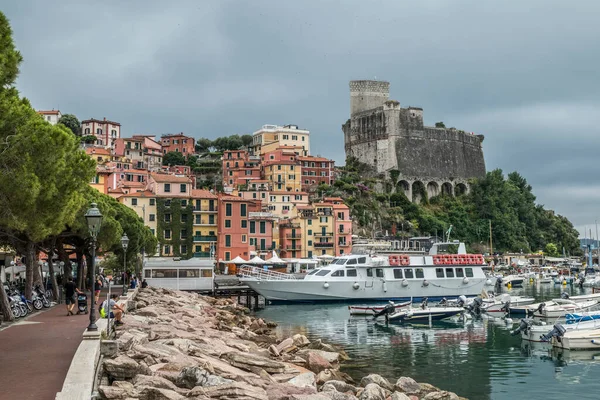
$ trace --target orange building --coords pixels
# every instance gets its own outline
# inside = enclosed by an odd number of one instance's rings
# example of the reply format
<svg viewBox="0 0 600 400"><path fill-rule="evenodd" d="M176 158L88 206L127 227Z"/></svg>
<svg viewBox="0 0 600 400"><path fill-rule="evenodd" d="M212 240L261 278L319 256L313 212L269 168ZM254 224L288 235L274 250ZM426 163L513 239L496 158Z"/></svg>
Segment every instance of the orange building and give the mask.
<svg viewBox="0 0 600 400"><path fill-rule="evenodd" d="M307 157L298 157L301 167L301 173L302 191L308 191L322 183L332 185L335 180L334 169L335 171L334 161L321 157L305 156Z"/></svg>
<svg viewBox="0 0 600 400"><path fill-rule="evenodd" d="M263 177L270 182L274 190L281 191L302 191L301 176L301 172L300 163L298 159L299 156L291 149L279 148L279 149L266 153L261 156Z"/></svg>
<svg viewBox="0 0 600 400"><path fill-rule="evenodd" d="M161 136L161 140L160 143L162 147L163 154L171 152L177 152L181 153L186 157L191 154L195 154L195 139L187 136L182 133L176 134L169 134Z"/></svg>
<svg viewBox="0 0 600 400"><path fill-rule="evenodd" d="M301 224L291 219L279 220L279 242L280 256L283 258L290 258L303 257L302 252L303 248L302 243L302 233Z"/></svg>
<svg viewBox="0 0 600 400"><path fill-rule="evenodd" d="M244 150L233 150L229 151L225 151L222 158L223 186L238 189L242 187L248 188L252 182L261 179L261 175L260 158L257 156L253 156Z"/></svg>

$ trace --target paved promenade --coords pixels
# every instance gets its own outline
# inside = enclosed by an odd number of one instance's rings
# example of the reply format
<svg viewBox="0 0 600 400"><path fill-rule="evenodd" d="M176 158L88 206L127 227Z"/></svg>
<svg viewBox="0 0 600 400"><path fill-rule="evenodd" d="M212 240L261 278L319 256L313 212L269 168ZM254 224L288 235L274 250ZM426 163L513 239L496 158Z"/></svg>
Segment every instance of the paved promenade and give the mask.
<svg viewBox="0 0 600 400"><path fill-rule="evenodd" d="M24 320L20 320L5 329L3 323L0 327L0 372L0 400L31 399L42 400L53 400L56 393L60 391L73 357L82 339L82 335L89 322L89 314L76 315L67 317L65 305L61 304L39 313Z"/></svg>

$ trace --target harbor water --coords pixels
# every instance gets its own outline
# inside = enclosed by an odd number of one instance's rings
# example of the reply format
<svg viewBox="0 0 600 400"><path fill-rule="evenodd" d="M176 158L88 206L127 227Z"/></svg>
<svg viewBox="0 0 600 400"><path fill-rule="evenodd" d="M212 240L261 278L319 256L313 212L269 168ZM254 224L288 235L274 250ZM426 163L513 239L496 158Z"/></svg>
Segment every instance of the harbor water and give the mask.
<svg viewBox="0 0 600 400"><path fill-rule="evenodd" d="M400 376L409 376L420 382L426 382L473 400L558 399L572 398L581 399L600 399L600 348L596 351L570 351L558 350L539 344L532 348L518 336L510 336L513 325L501 319L482 318L460 322L436 322L432 327L389 324L373 321L372 317L350 316L347 304L297 304L291 305L269 305L264 309L256 312L257 316L279 323L279 334L286 337L300 332L312 340L319 338L326 342L342 346L351 358L342 369L356 380L370 373L378 373L393 382ZM525 283L522 288L502 289L505 294L530 296L542 301L558 297L564 290L571 295L590 293L591 289L551 284ZM520 320L514 318L514 328ZM549 321L549 331L554 321Z"/></svg>

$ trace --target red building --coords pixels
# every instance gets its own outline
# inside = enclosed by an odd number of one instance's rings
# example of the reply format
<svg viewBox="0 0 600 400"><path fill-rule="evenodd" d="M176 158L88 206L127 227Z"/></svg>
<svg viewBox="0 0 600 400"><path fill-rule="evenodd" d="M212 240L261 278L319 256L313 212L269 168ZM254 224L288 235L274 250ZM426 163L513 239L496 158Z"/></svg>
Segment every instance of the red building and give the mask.
<svg viewBox="0 0 600 400"><path fill-rule="evenodd" d="M299 161L301 165L301 182L303 191L309 191L311 187L315 187L322 183L332 185L335 180L335 176L334 169L335 171L334 161L321 157L305 156L303 157L299 157Z"/></svg>
<svg viewBox="0 0 600 400"><path fill-rule="evenodd" d="M217 259L220 264L225 263L239 256L247 260L250 258L249 223L249 214L251 207L254 207L254 202L235 196L220 194L218 199L218 203L217 250Z"/></svg>
<svg viewBox="0 0 600 400"><path fill-rule="evenodd" d="M252 181L259 180L261 179L260 157L256 156L252 156L246 150L232 150L230 151L225 151L222 158L223 184L227 187L238 188L241 186L249 187Z"/></svg>
<svg viewBox="0 0 600 400"><path fill-rule="evenodd" d="M171 152L177 152L181 153L186 157L190 154L195 154L195 139L191 137L185 136L182 132L177 134L169 134L161 136L161 140L160 143L162 147L163 154Z"/></svg>

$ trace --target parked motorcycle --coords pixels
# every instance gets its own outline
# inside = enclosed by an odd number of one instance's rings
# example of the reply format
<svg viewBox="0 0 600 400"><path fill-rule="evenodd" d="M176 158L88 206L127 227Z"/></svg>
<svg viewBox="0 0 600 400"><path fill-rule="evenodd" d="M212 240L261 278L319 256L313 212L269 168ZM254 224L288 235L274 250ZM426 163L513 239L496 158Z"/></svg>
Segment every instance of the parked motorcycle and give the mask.
<svg viewBox="0 0 600 400"><path fill-rule="evenodd" d="M38 309L35 304L35 299L34 302L34 307L38 310L42 308L42 307L46 308L50 308L50 303L47 291L45 291L39 284L34 287L34 295L40 303L40 305Z"/></svg>

